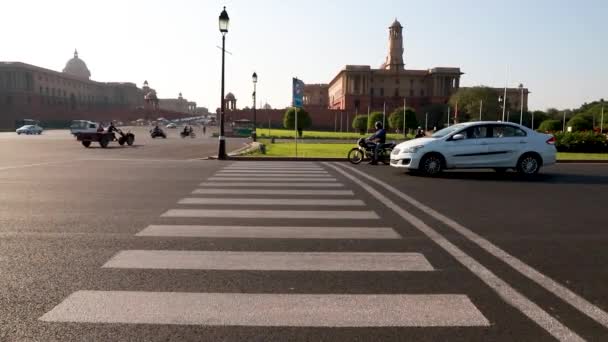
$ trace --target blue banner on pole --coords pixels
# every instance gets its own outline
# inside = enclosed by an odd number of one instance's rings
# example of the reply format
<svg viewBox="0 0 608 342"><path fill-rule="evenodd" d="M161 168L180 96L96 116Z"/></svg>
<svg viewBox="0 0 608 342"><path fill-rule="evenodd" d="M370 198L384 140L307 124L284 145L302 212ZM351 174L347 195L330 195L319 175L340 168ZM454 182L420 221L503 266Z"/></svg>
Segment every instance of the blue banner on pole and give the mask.
<svg viewBox="0 0 608 342"><path fill-rule="evenodd" d="M303 106L304 88L305 85L303 81L296 78L293 78L293 106L296 107L300 108Z"/></svg>

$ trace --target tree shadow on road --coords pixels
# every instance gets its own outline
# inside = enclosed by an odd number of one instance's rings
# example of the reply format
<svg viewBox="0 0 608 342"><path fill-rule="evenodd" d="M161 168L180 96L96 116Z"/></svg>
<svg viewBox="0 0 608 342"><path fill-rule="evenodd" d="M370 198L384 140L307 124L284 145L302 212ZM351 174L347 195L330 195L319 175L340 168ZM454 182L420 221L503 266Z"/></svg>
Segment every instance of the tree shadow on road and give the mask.
<svg viewBox="0 0 608 342"><path fill-rule="evenodd" d="M531 176L524 176L514 172L499 173L492 171L486 171L476 170L474 171L448 171L444 172L439 175L431 178L438 179L476 181L508 182L519 183L534 183L557 184L570 184L593 185L608 185L608 175L595 175L571 173L563 173L563 174L552 172L542 173ZM414 173L410 173L410 175L419 176Z"/></svg>

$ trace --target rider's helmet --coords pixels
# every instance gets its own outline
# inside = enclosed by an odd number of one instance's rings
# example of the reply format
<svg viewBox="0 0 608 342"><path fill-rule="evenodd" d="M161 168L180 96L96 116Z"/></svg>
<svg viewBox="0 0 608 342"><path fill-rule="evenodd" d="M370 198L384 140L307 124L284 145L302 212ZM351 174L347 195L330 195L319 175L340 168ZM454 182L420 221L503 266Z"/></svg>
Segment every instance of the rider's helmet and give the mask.
<svg viewBox="0 0 608 342"><path fill-rule="evenodd" d="M378 121L376 122L375 123L375 128L378 129L382 129L383 127L383 126L382 122Z"/></svg>

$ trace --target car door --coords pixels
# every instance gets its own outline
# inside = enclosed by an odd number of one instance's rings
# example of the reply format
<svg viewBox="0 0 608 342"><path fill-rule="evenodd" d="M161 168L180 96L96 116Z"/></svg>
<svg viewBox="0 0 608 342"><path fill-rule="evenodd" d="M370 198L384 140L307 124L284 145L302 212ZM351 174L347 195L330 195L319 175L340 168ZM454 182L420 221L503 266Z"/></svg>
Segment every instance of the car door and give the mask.
<svg viewBox="0 0 608 342"><path fill-rule="evenodd" d="M447 147L447 161L448 167L465 168L470 168L484 166L484 162L485 158L488 153L488 131L486 125L474 125L463 130L455 134L462 134L465 139L457 140L453 139L454 135L446 141Z"/></svg>
<svg viewBox="0 0 608 342"><path fill-rule="evenodd" d="M502 167L515 167L522 150L524 149L528 142L527 133L516 126L507 124L497 124L491 126L491 134L492 138L489 141L489 152L488 157L493 166Z"/></svg>

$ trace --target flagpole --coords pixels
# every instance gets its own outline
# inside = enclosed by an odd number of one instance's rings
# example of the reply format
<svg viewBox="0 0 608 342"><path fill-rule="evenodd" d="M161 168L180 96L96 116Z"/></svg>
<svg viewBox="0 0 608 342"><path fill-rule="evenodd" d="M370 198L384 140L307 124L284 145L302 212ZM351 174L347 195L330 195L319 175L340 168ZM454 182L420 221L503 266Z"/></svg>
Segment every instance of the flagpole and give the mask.
<svg viewBox="0 0 608 342"><path fill-rule="evenodd" d="M602 104L601 118L600 129L600 134L603 134L604 115L604 105Z"/></svg>
<svg viewBox="0 0 608 342"><path fill-rule="evenodd" d="M479 120L482 121L482 112L483 104L483 100L480 100L480 107L479 116Z"/></svg>
<svg viewBox="0 0 608 342"><path fill-rule="evenodd" d="M295 150L295 157L297 160L298 156L298 108L296 105L295 110Z"/></svg>
<svg viewBox="0 0 608 342"><path fill-rule="evenodd" d="M370 117L370 107L368 104L367 119L366 132L370 131L369 130L369 125L370 125L369 121Z"/></svg>

